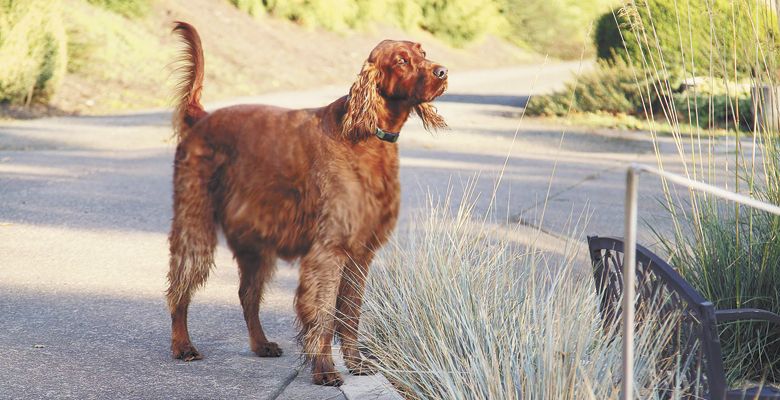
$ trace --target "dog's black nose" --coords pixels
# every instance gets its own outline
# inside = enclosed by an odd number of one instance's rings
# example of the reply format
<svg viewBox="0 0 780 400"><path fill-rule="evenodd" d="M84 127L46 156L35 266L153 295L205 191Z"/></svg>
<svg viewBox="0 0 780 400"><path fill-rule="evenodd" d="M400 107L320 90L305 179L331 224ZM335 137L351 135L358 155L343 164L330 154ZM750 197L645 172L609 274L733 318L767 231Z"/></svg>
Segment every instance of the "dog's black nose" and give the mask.
<svg viewBox="0 0 780 400"><path fill-rule="evenodd" d="M447 73L448 71L446 67L442 66L438 66L433 70L433 74L440 79L444 79L447 77Z"/></svg>

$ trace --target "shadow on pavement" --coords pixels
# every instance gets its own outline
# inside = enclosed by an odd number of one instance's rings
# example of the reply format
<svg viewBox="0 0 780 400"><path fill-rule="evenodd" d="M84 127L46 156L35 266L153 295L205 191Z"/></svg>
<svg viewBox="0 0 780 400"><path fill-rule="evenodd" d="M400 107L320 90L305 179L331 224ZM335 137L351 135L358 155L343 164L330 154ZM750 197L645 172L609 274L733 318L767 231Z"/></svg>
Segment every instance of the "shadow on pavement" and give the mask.
<svg viewBox="0 0 780 400"><path fill-rule="evenodd" d="M167 232L172 214L171 209L172 155L166 149L154 153L130 154L119 157L80 152L12 152L0 154L5 170L0 176L0 189L4 205L0 210L0 220L25 224L156 232Z"/></svg>
<svg viewBox="0 0 780 400"><path fill-rule="evenodd" d="M292 321L278 322L283 315L271 312L260 312L268 335L279 342L285 352L281 358L258 358L248 350L246 329L238 302L231 306L198 303L197 298L190 311L190 329L194 344L206 355L203 361L186 363L170 358L169 341L170 320L162 296L158 299L123 298L92 294L39 292L0 284L0 326L0 368L3 372L0 384L3 398L169 398L174 399L263 398L281 384L299 364L298 351L293 341Z"/></svg>
<svg viewBox="0 0 780 400"><path fill-rule="evenodd" d="M145 112L137 112L125 114L90 116L83 116L73 117L78 124L102 126L112 127L113 126L159 126L170 127L171 123L171 111L167 110L156 110ZM68 118L62 118L65 120Z"/></svg>
<svg viewBox="0 0 780 400"><path fill-rule="evenodd" d="M446 93L435 100L441 102L463 103L476 104L486 104L495 105L512 106L521 108L526 106L530 96L524 95L513 96L511 95L480 95L472 94Z"/></svg>

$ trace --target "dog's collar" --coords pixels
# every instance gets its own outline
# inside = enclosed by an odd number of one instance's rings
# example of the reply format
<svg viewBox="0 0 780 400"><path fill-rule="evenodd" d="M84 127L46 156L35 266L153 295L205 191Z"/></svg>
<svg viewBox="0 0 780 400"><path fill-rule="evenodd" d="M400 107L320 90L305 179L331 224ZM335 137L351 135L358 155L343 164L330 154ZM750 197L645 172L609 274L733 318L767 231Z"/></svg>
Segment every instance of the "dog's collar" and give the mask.
<svg viewBox="0 0 780 400"><path fill-rule="evenodd" d="M394 133L385 131L377 127L375 133L375 134L379 139L387 142L394 143L398 141L400 134L401 133Z"/></svg>

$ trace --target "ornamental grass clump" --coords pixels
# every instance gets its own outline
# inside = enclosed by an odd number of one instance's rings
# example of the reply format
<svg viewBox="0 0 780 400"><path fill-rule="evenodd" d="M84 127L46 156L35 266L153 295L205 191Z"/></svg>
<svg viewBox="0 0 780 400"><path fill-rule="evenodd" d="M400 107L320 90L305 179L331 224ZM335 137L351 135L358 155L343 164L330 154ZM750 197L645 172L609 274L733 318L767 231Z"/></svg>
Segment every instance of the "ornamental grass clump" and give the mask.
<svg viewBox="0 0 780 400"><path fill-rule="evenodd" d="M415 399L618 399L621 377L621 342L616 326L602 326L594 286L587 262L575 257L579 240L559 242L560 254L545 253L532 245L522 245L510 239L517 234L527 238L528 232L507 232L471 215L469 201L455 211L448 205L433 207L381 257L371 272L365 297L362 324L363 342L380 370L406 398ZM698 387L673 382L684 364L683 357L665 355L677 318L651 318L639 327L636 336L636 387L639 398L678 398L686 394L697 394Z"/></svg>
<svg viewBox="0 0 780 400"><path fill-rule="evenodd" d="M660 169L675 168L691 179L704 182L775 204L780 204L780 145L778 141L778 76L780 57L778 46L777 3L741 0L696 2L692 0L678 0L660 7L661 1L642 1L629 1L611 16L612 20L623 21L613 35L622 37L621 46L610 46L612 56L626 60L637 77L637 89L644 94L641 105L650 126L660 120L671 129L676 157L663 153L655 131L651 130ZM718 308L761 308L780 314L780 219L776 216L728 202L709 195L674 187L663 181L664 203L670 219L650 221L650 226L674 265L689 282ZM780 327L763 322L739 322L719 325L728 383L734 387L745 381L780 384ZM734 137L719 138L715 129L724 125L733 129ZM685 90L676 90L674 79L686 81Z"/></svg>

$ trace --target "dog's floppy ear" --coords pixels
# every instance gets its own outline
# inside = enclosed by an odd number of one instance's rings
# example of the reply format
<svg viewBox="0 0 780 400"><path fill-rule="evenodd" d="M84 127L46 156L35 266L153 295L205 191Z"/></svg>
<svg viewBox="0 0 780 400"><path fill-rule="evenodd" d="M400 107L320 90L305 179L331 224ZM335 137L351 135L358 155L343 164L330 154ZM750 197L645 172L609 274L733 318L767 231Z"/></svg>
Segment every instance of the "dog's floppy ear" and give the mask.
<svg viewBox="0 0 780 400"><path fill-rule="evenodd" d="M429 133L432 130L447 128L447 124L441 115L438 114L436 107L429 103L422 103L414 107L415 111L422 121L424 127Z"/></svg>
<svg viewBox="0 0 780 400"><path fill-rule="evenodd" d="M373 63L366 61L363 66L357 80L351 87L347 104L347 109L342 126L342 134L346 138L356 142L374 135L378 121L377 113L378 101L378 97L377 86L380 72Z"/></svg>

